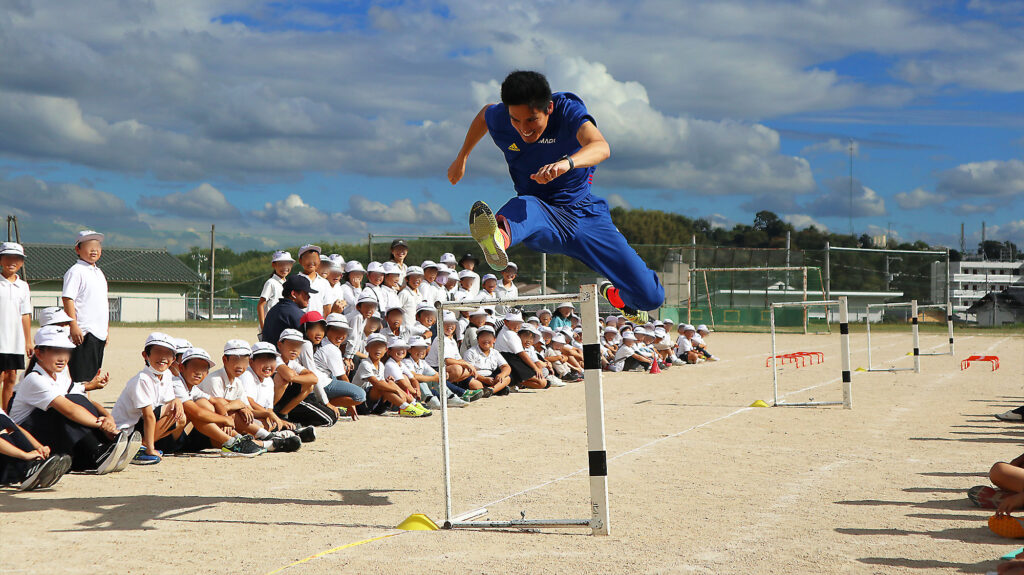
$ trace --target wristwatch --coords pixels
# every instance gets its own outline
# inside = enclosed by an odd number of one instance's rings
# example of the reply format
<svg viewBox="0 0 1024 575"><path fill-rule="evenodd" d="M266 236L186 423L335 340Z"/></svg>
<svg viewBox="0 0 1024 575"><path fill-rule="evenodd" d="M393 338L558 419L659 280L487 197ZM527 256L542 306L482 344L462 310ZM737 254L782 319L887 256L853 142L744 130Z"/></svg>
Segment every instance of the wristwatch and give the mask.
<svg viewBox="0 0 1024 575"><path fill-rule="evenodd" d="M573 170L575 167L574 162L570 156L566 155L561 158L561 160L567 160L569 164L569 171Z"/></svg>

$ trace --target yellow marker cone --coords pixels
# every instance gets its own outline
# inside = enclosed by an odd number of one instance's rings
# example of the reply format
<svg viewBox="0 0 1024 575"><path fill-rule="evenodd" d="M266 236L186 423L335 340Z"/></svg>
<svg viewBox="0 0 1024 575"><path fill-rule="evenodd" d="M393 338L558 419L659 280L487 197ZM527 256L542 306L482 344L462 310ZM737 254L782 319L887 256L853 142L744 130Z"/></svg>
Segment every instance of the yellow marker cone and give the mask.
<svg viewBox="0 0 1024 575"><path fill-rule="evenodd" d="M912 350L911 352L908 352L904 355L908 356L912 356L913 354Z"/></svg>
<svg viewBox="0 0 1024 575"><path fill-rule="evenodd" d="M771 407L767 403L762 400L757 400L750 405L750 407Z"/></svg>
<svg viewBox="0 0 1024 575"><path fill-rule="evenodd" d="M439 530L439 526L430 519L430 518L423 514L413 514L408 517L395 528L408 531L428 531Z"/></svg>
<svg viewBox="0 0 1024 575"><path fill-rule="evenodd" d="M868 370L862 367L858 367L858 368L854 370L857 372L867 372Z"/></svg>

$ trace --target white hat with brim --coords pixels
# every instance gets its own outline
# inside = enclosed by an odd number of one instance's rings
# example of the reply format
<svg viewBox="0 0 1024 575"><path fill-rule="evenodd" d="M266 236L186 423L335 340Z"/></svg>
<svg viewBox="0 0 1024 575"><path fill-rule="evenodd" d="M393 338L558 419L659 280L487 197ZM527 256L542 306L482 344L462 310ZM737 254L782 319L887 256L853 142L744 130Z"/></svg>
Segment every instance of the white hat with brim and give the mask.
<svg viewBox="0 0 1024 575"><path fill-rule="evenodd" d="M387 338L383 335L378 333L374 333L369 336L366 341L367 348L369 345L379 343L387 345Z"/></svg>
<svg viewBox="0 0 1024 575"><path fill-rule="evenodd" d="M40 326L55 325L70 322L74 320L60 307L55 306L42 309L39 313L39 320Z"/></svg>
<svg viewBox="0 0 1024 575"><path fill-rule="evenodd" d="M453 266L457 263L456 259L453 253L444 253L440 258L439 262L443 264L449 264Z"/></svg>
<svg viewBox="0 0 1024 575"><path fill-rule="evenodd" d="M436 269L439 267L437 263L431 260L425 260L421 263L420 267L424 270L425 270L429 268Z"/></svg>
<svg viewBox="0 0 1024 575"><path fill-rule="evenodd" d="M93 230L84 230L79 232L75 244L76 246L85 241L94 240L100 241L102 243L104 239L104 234L97 232Z"/></svg>
<svg viewBox="0 0 1024 575"><path fill-rule="evenodd" d="M357 305L367 303L371 303L378 306L378 302L374 294L368 293L359 297L357 301Z"/></svg>
<svg viewBox="0 0 1024 575"><path fill-rule="evenodd" d="M351 260L345 263L345 272L348 273L357 272L361 272L365 273L365 270L362 264L359 261Z"/></svg>
<svg viewBox="0 0 1024 575"><path fill-rule="evenodd" d="M154 345L164 347L171 350L173 352L177 352L177 346L174 338L165 333L159 332L153 332L146 338L144 346L146 348Z"/></svg>
<svg viewBox="0 0 1024 575"><path fill-rule="evenodd" d="M382 264L383 273L387 275L395 274L399 275L401 274L401 270L398 265L393 262L389 261Z"/></svg>
<svg viewBox="0 0 1024 575"><path fill-rule="evenodd" d="M458 273L458 278L460 281L466 279L473 279L477 277L477 276L473 271L469 270L463 270Z"/></svg>
<svg viewBox="0 0 1024 575"><path fill-rule="evenodd" d="M486 324L477 329L478 336L484 333L488 333L495 336L496 332L492 326Z"/></svg>
<svg viewBox="0 0 1024 575"><path fill-rule="evenodd" d="M239 339L233 339L225 343L223 353L226 356L251 356L251 351L250 345L247 341Z"/></svg>
<svg viewBox="0 0 1024 575"><path fill-rule="evenodd" d="M409 266L406 271L406 277L415 276L423 276L424 272L423 268L419 266Z"/></svg>
<svg viewBox="0 0 1024 575"><path fill-rule="evenodd" d="M44 347L68 349L73 349L77 346L71 341L69 328L64 326L44 326L37 331L34 337L34 342L36 347Z"/></svg>
<svg viewBox="0 0 1024 575"><path fill-rule="evenodd" d="M446 310L443 315L443 323L457 323L458 319L454 312Z"/></svg>
<svg viewBox="0 0 1024 575"><path fill-rule="evenodd" d="M701 324L696 327L696 331L710 333L711 330L705 325Z"/></svg>
<svg viewBox="0 0 1024 575"><path fill-rule="evenodd" d="M515 262L509 261L506 266L506 269L511 268L517 271L518 270L518 266Z"/></svg>
<svg viewBox="0 0 1024 575"><path fill-rule="evenodd" d="M487 310L485 308L481 307L469 313L470 317L484 315L489 315Z"/></svg>
<svg viewBox="0 0 1024 575"><path fill-rule="evenodd" d="M409 348L420 347L429 347L430 345L424 338L419 336L415 336L409 340L408 344Z"/></svg>
<svg viewBox="0 0 1024 575"><path fill-rule="evenodd" d="M339 328L350 329L350 325L344 315L337 313L331 313L325 319L327 328Z"/></svg>
<svg viewBox="0 0 1024 575"><path fill-rule="evenodd" d="M406 340L396 336L392 336L387 342L389 349L408 349L410 346Z"/></svg>
<svg viewBox="0 0 1024 575"><path fill-rule="evenodd" d="M417 305L416 314L424 311L435 312L435 307L429 303L425 302L421 302L421 303Z"/></svg>
<svg viewBox="0 0 1024 575"><path fill-rule="evenodd" d="M367 273L385 273L384 266L379 262L373 261L368 264L366 268Z"/></svg>
<svg viewBox="0 0 1024 575"><path fill-rule="evenodd" d="M194 346L187 339L181 338L175 338L176 354L183 354Z"/></svg>
<svg viewBox="0 0 1024 575"><path fill-rule="evenodd" d="M184 352L180 365L186 365L190 360L197 359L204 360L207 364L208 368L214 367L215 363L207 351L202 348L194 347Z"/></svg>
<svg viewBox="0 0 1024 575"><path fill-rule="evenodd" d="M280 355L275 346L268 342L256 342L251 348L251 356L255 357L258 355L264 355L271 354L276 357Z"/></svg>
<svg viewBox="0 0 1024 575"><path fill-rule="evenodd" d="M302 333L295 329L289 328L282 331L279 337L278 341L294 341L301 342L305 340Z"/></svg>
<svg viewBox="0 0 1024 575"><path fill-rule="evenodd" d="M319 246L311 244L308 244L301 247L298 252L298 257L300 258L306 253L312 251L316 252L318 255L322 253L322 248Z"/></svg>
<svg viewBox="0 0 1024 575"><path fill-rule="evenodd" d="M572 303L568 302L564 302L559 304L556 308L557 309L561 309L566 308L571 309L575 309L574 305Z"/></svg>
<svg viewBox="0 0 1024 575"><path fill-rule="evenodd" d="M622 334L622 338L625 342L625 340L637 341L637 339L635 335L631 332L626 331L628 332L626 332Z"/></svg>
<svg viewBox="0 0 1024 575"><path fill-rule="evenodd" d="M288 251L278 250L280 251L275 251L272 257L272 263L285 262L294 263L294 259Z"/></svg>
<svg viewBox="0 0 1024 575"><path fill-rule="evenodd" d="M20 244L15 242L2 242L0 245L0 256L5 255L10 255L19 256L23 258L25 257L24 247Z"/></svg>
<svg viewBox="0 0 1024 575"><path fill-rule="evenodd" d="M385 314L389 314L394 311L400 311L404 312L404 307L399 304L391 304L393 305L389 305L387 309L385 310Z"/></svg>
<svg viewBox="0 0 1024 575"><path fill-rule="evenodd" d="M508 322L522 322L523 318L522 314L517 312L509 312L504 315L503 321Z"/></svg>
<svg viewBox="0 0 1024 575"><path fill-rule="evenodd" d="M558 343L563 344L567 343L567 340L565 335L560 333L555 335L552 338L552 343Z"/></svg>

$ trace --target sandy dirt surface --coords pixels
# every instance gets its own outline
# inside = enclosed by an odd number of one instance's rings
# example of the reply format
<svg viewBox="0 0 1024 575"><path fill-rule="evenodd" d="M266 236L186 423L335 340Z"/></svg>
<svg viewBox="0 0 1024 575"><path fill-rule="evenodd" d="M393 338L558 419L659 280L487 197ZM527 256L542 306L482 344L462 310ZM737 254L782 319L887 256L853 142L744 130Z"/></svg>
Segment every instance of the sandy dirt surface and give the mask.
<svg viewBox="0 0 1024 575"><path fill-rule="evenodd" d="M581 530L396 532L393 528L412 512L443 519L439 416L418 420L370 416L323 430L318 441L293 454L267 454L251 460L212 456L168 457L161 464L107 476L69 475L51 490L29 493L0 489L0 573L271 573L318 553L324 555L280 571L288 574L359 573L982 573L995 568L997 557L1019 546L988 533L986 511L971 507L963 492L984 482L990 464L1024 452L1024 426L997 422L991 414L1024 404L1024 337L959 335L957 357L924 357L922 374L855 373L853 408L747 408L755 399L772 400L767 335L714 333L708 343L724 361L672 369L661 375L611 374L604 377L612 536L596 538ZM486 506L492 519L588 517L583 384L484 400L451 413L453 481L456 513ZM841 400L839 336L780 335L780 351L823 351L822 365L782 368L779 386L787 401ZM115 328L105 362L114 382L97 397L111 405L126 380L140 368L139 350L148 329ZM908 334L874 335L874 360L901 367L911 365ZM255 336L253 328L172 329L217 356L227 338ZM1000 355L1002 366L994 373L985 363L961 372L958 360L979 353ZM853 367L866 364L863 334L853 334ZM942 350L942 336L924 336L923 349ZM393 536L342 549L344 545L387 535Z"/></svg>

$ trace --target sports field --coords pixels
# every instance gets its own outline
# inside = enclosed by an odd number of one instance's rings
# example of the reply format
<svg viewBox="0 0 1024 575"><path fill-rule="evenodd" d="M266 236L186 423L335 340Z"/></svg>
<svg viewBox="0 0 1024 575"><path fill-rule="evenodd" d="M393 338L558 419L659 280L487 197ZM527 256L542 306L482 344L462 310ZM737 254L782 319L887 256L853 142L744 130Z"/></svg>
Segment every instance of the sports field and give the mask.
<svg viewBox="0 0 1024 575"><path fill-rule="evenodd" d="M991 463L1021 454L1024 428L998 422L990 415L1024 403L1024 337L958 333L956 357L923 357L923 374L854 373L852 412L838 408L747 408L755 399L772 399L767 334L712 334L708 345L723 362L673 368L664 374L605 374L605 392L612 536L600 539L585 531L396 531L393 527L414 512L440 520L443 516L439 416L423 420L368 416L323 430L318 441L293 454L267 454L254 459L225 459L217 456L169 457L158 465L107 476L69 475L51 490L28 493L0 490L0 573L602 573L982 573L995 568L997 557L1020 546L991 534L985 526L990 512L971 507L963 492L984 482ZM457 513L485 505L494 519L588 517L588 496L582 383L563 388L491 398L451 412L453 483ZM779 351L824 351L824 364L783 368L779 382L787 401L841 400L838 333L830 336L779 335ZM149 329L115 328L105 362L114 382L97 396L112 405L123 383L141 367L140 347ZM170 332L208 350L219 350L228 338L256 336L252 328L177 328ZM909 367L909 334L886 332L873 337L875 361ZM961 372L958 362L969 354L995 354L1002 359L998 372L981 363ZM853 367L866 364L864 336L852 335ZM926 333L921 348L941 352L944 336Z"/></svg>

